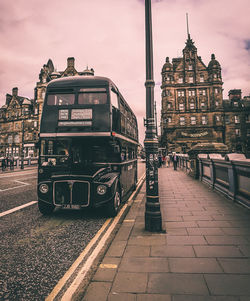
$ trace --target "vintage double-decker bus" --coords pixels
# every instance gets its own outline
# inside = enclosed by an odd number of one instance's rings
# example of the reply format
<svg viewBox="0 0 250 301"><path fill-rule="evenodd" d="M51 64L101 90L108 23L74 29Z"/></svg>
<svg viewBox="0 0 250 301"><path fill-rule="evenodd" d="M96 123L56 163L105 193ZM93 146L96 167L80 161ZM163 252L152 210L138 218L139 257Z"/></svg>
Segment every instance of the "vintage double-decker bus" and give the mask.
<svg viewBox="0 0 250 301"><path fill-rule="evenodd" d="M38 206L41 213L46 215L52 213L55 208L76 208L105 206L109 216L115 216L119 210L122 200L136 187L137 179L137 162L138 130L136 117L114 83L109 78L92 76L66 77L51 81L47 86L40 126L38 180Z"/></svg>

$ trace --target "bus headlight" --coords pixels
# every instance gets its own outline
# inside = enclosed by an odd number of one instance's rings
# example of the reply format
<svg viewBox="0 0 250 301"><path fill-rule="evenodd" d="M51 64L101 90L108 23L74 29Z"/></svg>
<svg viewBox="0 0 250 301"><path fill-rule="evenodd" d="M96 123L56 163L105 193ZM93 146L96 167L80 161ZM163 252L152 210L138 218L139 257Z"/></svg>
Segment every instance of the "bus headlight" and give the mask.
<svg viewBox="0 0 250 301"><path fill-rule="evenodd" d="M104 195L106 193L107 189L108 188L104 185L100 185L98 186L97 187L97 193L100 195Z"/></svg>
<svg viewBox="0 0 250 301"><path fill-rule="evenodd" d="M40 192L44 194L48 192L49 188L50 187L46 184L41 184L39 187Z"/></svg>

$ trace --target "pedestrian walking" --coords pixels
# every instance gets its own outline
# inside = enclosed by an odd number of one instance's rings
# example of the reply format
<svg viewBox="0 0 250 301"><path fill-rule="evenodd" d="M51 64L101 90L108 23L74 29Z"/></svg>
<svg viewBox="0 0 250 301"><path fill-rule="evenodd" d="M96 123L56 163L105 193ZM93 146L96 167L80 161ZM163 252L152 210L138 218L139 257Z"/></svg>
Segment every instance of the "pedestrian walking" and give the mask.
<svg viewBox="0 0 250 301"><path fill-rule="evenodd" d="M169 154L167 154L166 159L166 163L167 169L170 165L170 158Z"/></svg>
<svg viewBox="0 0 250 301"><path fill-rule="evenodd" d="M162 157L160 153L158 156L158 167L161 168L162 164Z"/></svg>
<svg viewBox="0 0 250 301"><path fill-rule="evenodd" d="M6 167L6 160L4 156L2 159L2 171L5 171Z"/></svg>
<svg viewBox="0 0 250 301"><path fill-rule="evenodd" d="M177 170L178 159L178 155L177 157L176 153L173 153L172 159L173 163L174 170Z"/></svg>
<svg viewBox="0 0 250 301"><path fill-rule="evenodd" d="M162 164L164 168L166 165L166 156L164 154L162 157Z"/></svg>
<svg viewBox="0 0 250 301"><path fill-rule="evenodd" d="M10 158L10 170L14 170L14 158L12 155Z"/></svg>

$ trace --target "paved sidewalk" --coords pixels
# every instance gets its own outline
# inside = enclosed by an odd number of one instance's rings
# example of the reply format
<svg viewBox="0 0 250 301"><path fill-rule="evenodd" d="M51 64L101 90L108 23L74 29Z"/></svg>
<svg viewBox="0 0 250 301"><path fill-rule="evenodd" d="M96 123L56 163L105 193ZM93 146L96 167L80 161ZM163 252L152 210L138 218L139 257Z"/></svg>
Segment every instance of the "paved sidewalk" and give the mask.
<svg viewBox="0 0 250 301"><path fill-rule="evenodd" d="M175 171L171 168L159 168L159 183L161 210L167 233L163 234L145 232L144 227L145 183L127 215L92 280L82 300L89 301L103 300L116 301L157 301L245 301L250 300L250 212L219 195L200 182L193 179L181 171Z"/></svg>

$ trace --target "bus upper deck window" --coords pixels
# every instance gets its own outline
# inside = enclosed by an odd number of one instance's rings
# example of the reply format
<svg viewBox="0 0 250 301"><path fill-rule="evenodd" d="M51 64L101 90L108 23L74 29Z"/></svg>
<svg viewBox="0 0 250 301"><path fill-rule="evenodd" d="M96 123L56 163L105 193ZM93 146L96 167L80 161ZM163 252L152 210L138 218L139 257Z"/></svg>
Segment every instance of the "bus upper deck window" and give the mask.
<svg viewBox="0 0 250 301"><path fill-rule="evenodd" d="M78 98L78 104L93 105L102 104L106 104L107 102L107 94L102 92L87 92L83 93L79 93Z"/></svg>
<svg viewBox="0 0 250 301"><path fill-rule="evenodd" d="M118 103L118 96L112 89L110 93L111 99L111 103L115 108L119 108Z"/></svg>
<svg viewBox="0 0 250 301"><path fill-rule="evenodd" d="M54 106L73 105L74 103L74 98L75 100L74 94L49 94L47 100L47 104L50 105Z"/></svg>

